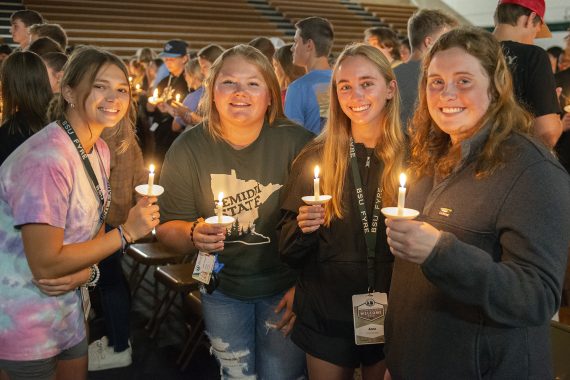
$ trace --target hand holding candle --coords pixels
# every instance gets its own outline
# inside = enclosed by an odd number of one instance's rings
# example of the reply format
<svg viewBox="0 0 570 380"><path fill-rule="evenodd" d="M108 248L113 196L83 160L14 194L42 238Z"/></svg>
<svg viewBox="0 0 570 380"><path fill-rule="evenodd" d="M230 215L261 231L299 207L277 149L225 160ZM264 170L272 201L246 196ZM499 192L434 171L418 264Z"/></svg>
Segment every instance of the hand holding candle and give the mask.
<svg viewBox="0 0 570 380"><path fill-rule="evenodd" d="M320 199L320 184L319 175L320 169L318 165L314 167L314 195L315 201L319 201Z"/></svg>
<svg viewBox="0 0 570 380"><path fill-rule="evenodd" d="M178 103L179 103L181 96L180 94L176 94L175 98L175 102Z"/></svg>
<svg viewBox="0 0 570 380"><path fill-rule="evenodd" d="M406 187L405 189L406 179L407 179L405 174L401 172L400 177L400 185L398 195L397 211L400 216L404 214L405 203Z"/></svg>
<svg viewBox="0 0 570 380"><path fill-rule="evenodd" d="M218 200L216 208L217 219L219 224L222 224L223 222L223 201L224 193L222 192L221 191L218 195Z"/></svg>

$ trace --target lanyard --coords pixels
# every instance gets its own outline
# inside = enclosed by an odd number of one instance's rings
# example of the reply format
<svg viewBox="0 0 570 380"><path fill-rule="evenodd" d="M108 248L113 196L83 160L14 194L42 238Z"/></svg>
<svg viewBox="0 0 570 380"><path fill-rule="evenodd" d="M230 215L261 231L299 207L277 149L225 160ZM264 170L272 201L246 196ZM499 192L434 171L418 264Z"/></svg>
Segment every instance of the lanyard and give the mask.
<svg viewBox="0 0 570 380"><path fill-rule="evenodd" d="M88 157L81 143L71 125L65 120L60 121L60 125L71 139L78 153L82 160L85 170L87 173L95 193L99 201L102 212L101 212L99 220L100 224L104 223L111 204L111 191L110 182L108 179L104 170L102 170L103 178L107 186L107 192L108 196L106 200L105 197L94 172ZM94 148L98 157L100 163L100 158L95 146Z"/></svg>
<svg viewBox="0 0 570 380"><path fill-rule="evenodd" d="M361 177L358 169L358 165L356 157L354 142L351 136L350 141L350 148L349 152L350 164L355 187L359 212L365 237L365 242L367 250L367 261L368 289L369 293L374 292L375 274L375 270L376 240L382 196L382 190L378 187L376 193L371 222L369 225L366 209L363 189Z"/></svg>

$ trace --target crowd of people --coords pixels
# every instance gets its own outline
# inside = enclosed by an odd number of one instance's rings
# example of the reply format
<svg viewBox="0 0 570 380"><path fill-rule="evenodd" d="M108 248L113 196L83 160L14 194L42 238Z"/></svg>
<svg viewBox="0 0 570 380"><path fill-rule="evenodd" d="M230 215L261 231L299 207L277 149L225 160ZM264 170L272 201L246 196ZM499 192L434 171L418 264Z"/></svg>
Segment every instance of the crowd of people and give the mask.
<svg viewBox="0 0 570 380"><path fill-rule="evenodd" d="M544 50L534 45L534 38L549 37L544 0L500 0L495 11L493 32L462 26L453 16L434 9L419 9L409 19L406 39L387 27L363 29L363 37L333 56L334 24L322 17L310 17L297 21L292 45L264 36L226 49L218 45L192 46L182 39L168 40L159 54L146 47L126 62L97 46L68 46L66 30L30 10L16 11L11 18L11 32L18 49L0 47L2 111L0 138L0 379L86 379L88 372L131 365L133 352L130 342L130 292L121 264L127 246L150 235L181 256L196 252L213 267L200 289L205 330L224 379L352 379L358 367L363 379L553 379L548 325L561 306L570 304L567 276L570 233L570 33L565 48ZM100 340L89 339L88 326L94 292L98 293L106 333ZM166 190L161 197L136 195L135 186L147 182L149 163L156 167L156 181ZM403 206L418 212L413 220L382 214L384 207ZM204 220L218 212L218 223ZM225 224L220 213L233 218Z"/></svg>

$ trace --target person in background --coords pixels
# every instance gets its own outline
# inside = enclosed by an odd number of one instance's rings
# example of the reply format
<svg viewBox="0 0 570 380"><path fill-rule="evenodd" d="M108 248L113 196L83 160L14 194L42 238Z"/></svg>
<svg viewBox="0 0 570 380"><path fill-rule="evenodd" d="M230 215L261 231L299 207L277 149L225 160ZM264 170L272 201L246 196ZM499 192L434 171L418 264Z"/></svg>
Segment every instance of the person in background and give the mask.
<svg viewBox="0 0 570 380"><path fill-rule="evenodd" d="M67 35L65 31L59 24L54 24L44 23L42 24L34 24L29 28L30 44L36 40L42 37L48 37L58 43L63 51L65 51L67 44Z"/></svg>
<svg viewBox="0 0 570 380"><path fill-rule="evenodd" d="M28 46L26 50L33 52L41 56L47 53L53 52L57 52L62 53L64 51L58 43L52 39L48 37L41 37L33 42Z"/></svg>
<svg viewBox="0 0 570 380"><path fill-rule="evenodd" d="M283 260L301 271L296 287L294 309L296 320L292 334L292 341L306 352L310 380L341 380L354 378L354 368L362 368L362 379L382 379L385 371L383 344L356 345L352 311L352 296L375 292L387 293L390 283L393 258L386 242L382 219L378 220L381 206L396 203L398 177L401 172L405 154L404 138L399 121L399 103L397 87L389 62L379 50L366 44L356 44L348 47L341 53L333 70L328 121L323 131L295 160L282 204L284 215L280 225L279 249ZM309 206L304 204L300 197L313 193L313 169L316 164L322 169L322 192L333 197L325 206ZM363 213L371 224L379 222L371 236L366 233L362 220ZM357 207L359 199L363 199L363 208Z"/></svg>
<svg viewBox="0 0 570 380"><path fill-rule="evenodd" d="M193 126L202 121L202 117L199 111L199 104L204 92L203 83L204 79L197 57L189 61L185 66L185 78L190 92L183 101L182 103L172 102L170 105L171 109L169 111L174 118L173 125L173 130L182 130L189 126Z"/></svg>
<svg viewBox="0 0 570 380"><path fill-rule="evenodd" d="M41 129L47 124L47 112L49 103L52 98L52 92L46 67L41 58L34 53L26 51L13 52L4 62L1 68L0 75L2 98L2 123L0 127L0 166L9 155L26 140Z"/></svg>
<svg viewBox="0 0 570 380"><path fill-rule="evenodd" d="M203 48L198 51L197 56L203 77L206 78L209 76L210 68L219 56L223 53L224 49L219 45L214 44L210 44Z"/></svg>
<svg viewBox="0 0 570 380"><path fill-rule="evenodd" d="M411 53L411 49L410 42L409 38L406 37L400 41L400 55L402 63L406 63L410 59Z"/></svg>
<svg viewBox="0 0 570 380"><path fill-rule="evenodd" d="M22 50L26 49L30 43L29 29L32 25L44 23L46 22L40 13L32 10L21 10L13 13L10 17L10 31L13 42L19 44L19 49Z"/></svg>
<svg viewBox="0 0 570 380"><path fill-rule="evenodd" d="M561 47L557 46L553 46L545 50L546 51L551 65L552 71L555 75L559 70L558 65L561 55L563 55L564 51Z"/></svg>
<svg viewBox="0 0 570 380"><path fill-rule="evenodd" d="M276 49L275 47L269 38L265 37L257 37L253 39L247 44L254 47L261 51L268 59L271 63L271 61L275 53Z"/></svg>
<svg viewBox="0 0 570 380"><path fill-rule="evenodd" d="M533 133L549 147L554 147L562 132L562 128L559 116L560 110L555 86L555 82L548 55L542 48L534 45L535 38L546 38L552 35L544 20L545 12L545 0L500 0L495 11L494 19L495 27L493 34L500 41L512 75L516 97L523 107L534 116Z"/></svg>
<svg viewBox="0 0 570 380"><path fill-rule="evenodd" d="M570 237L570 178L548 149L529 134L533 119L515 100L511 75L500 44L491 33L472 27L455 29L443 35L432 47L423 60L418 109L413 120L416 129L412 142L409 194L406 199L406 207L421 211L417 220L387 220L387 238L395 259L386 324L386 362L393 379L553 379L550 346L550 321L559 307Z"/></svg>
<svg viewBox="0 0 570 380"><path fill-rule="evenodd" d="M59 94L60 90L60 85L64 67L67 62L68 58L65 54L57 52L51 52L45 54L41 57L47 67L49 79L51 87L53 94Z"/></svg>
<svg viewBox="0 0 570 380"><path fill-rule="evenodd" d="M285 103L285 99L288 86L297 79L306 74L306 68L299 66L293 64L292 44L286 44L276 50L271 60L280 85L283 104Z"/></svg>
<svg viewBox="0 0 570 380"><path fill-rule="evenodd" d="M1 45L0 46L0 64L12 53L12 49L9 45L3 44Z"/></svg>
<svg viewBox="0 0 570 380"><path fill-rule="evenodd" d="M364 35L364 42L380 50L386 57L390 63L393 69L402 63L400 52L400 42L398 36L392 29L385 27L373 27L365 30Z"/></svg>
<svg viewBox="0 0 570 380"><path fill-rule="evenodd" d="M400 113L401 123L406 134L410 133L409 129L414 127L409 125L416 108L417 103L421 61L424 56L441 35L458 26L457 20L443 12L436 9L420 9L409 18L407 27L410 40L411 50L411 55L409 60L394 69L400 93Z"/></svg>
<svg viewBox="0 0 570 380"><path fill-rule="evenodd" d="M290 309L294 294L291 288L297 275L280 261L277 249L276 225L279 219L279 198L293 159L312 136L309 132L285 119L283 115L278 84L271 64L259 50L247 45L239 45L225 51L214 63L205 85L204 103L205 115L204 122L183 133L173 144L166 157L160 183L166 190L160 201L163 223L157 229L157 238L170 249L185 254L192 251L217 252L218 259L224 266L210 285L200 291L206 332L212 344L211 350L220 364L222 378L252 378L282 380L302 379L304 375L305 365L303 352L285 336L294 320ZM223 191L224 212L235 220L229 232L223 227L208 224L198 219L214 215L214 199Z"/></svg>
<svg viewBox="0 0 570 380"><path fill-rule="evenodd" d="M329 55L332 49L334 38L333 25L326 19L318 17L309 17L299 21L295 24L296 30L292 47L293 63L298 66L304 67L307 73L290 84L286 95L284 110L286 116L291 120L298 123L313 133L318 134L326 121L326 115L329 102L328 98L329 94L328 90L332 73L328 60Z"/></svg>
<svg viewBox="0 0 570 380"><path fill-rule="evenodd" d="M0 367L13 379L53 380L57 371L57 380L79 380L87 378L87 340L85 324L89 311L89 298L86 286L94 286L99 278L97 263L117 250L146 235L159 223L159 215L156 197L143 197L130 211L126 222L118 228L106 233L103 227L110 201L109 170L109 149L99 136L107 127L117 131L126 128L133 134L131 99L126 68L120 59L110 53L91 47L75 49L62 79L62 92L52 103L48 119L54 120L20 145L0 167L0 281L2 327L0 331Z"/></svg>

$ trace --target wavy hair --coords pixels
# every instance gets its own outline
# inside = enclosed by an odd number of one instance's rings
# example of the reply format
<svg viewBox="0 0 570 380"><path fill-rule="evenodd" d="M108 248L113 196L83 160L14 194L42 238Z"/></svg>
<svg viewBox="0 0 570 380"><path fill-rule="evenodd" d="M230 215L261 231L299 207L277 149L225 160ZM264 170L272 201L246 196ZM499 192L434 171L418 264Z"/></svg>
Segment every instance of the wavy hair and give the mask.
<svg viewBox="0 0 570 380"><path fill-rule="evenodd" d="M260 71L269 91L271 102L266 111L266 120L271 126L277 119L284 119L282 103L279 84L272 65L266 57L257 49L249 45L241 44L224 51L220 56L213 64L205 81L205 91L202 99L200 103L200 109L204 110L205 121L205 125L210 135L215 139L223 139L222 128L218 111L214 102L214 89L217 78L226 60L232 57L237 56L241 57L256 67Z"/></svg>
<svg viewBox="0 0 570 380"><path fill-rule="evenodd" d="M460 144L452 148L450 136L437 126L429 113L426 94L427 80L427 71L435 55L440 52L456 47L461 49L478 60L489 79L490 84L488 90L490 105L486 112L474 127L475 131L488 124L490 125L490 135L477 159L476 172L478 177L489 175L505 162L508 152L501 146L514 131L529 134L532 120L530 114L523 109L515 99L510 71L505 60L501 46L491 33L475 27L461 27L444 34L433 46L424 58L419 85L419 105L411 123L415 131L412 142L411 168L417 177L436 174L443 177L447 176L460 161Z"/></svg>
<svg viewBox="0 0 570 380"><path fill-rule="evenodd" d="M106 65L110 64L116 66L124 73L127 84L129 75L125 65L122 60L115 55L109 52L93 46L82 46L75 49L64 67L64 73L61 82L61 88L70 87L76 92L78 101L75 109L83 118L85 115L85 103L91 91L98 72ZM129 102L128 111L115 128L115 134L119 135L123 135L125 129L127 135L135 134L134 125L136 111L133 105L131 91L129 86ZM48 116L49 120L57 120L65 118L70 106L65 99L62 90L53 100L50 105L48 112ZM119 144L118 153L124 152L128 147L128 142L133 140L127 137Z"/></svg>
<svg viewBox="0 0 570 380"><path fill-rule="evenodd" d="M382 75L387 84L395 80L395 76L386 57L378 49L365 44L360 43L347 46L338 58L333 70L330 89L330 103L327 122L321 134L305 149L304 153L315 151L319 152L322 169L322 187L324 192L332 196L332 200L325 205L325 224L329 225L334 218L342 219L345 212L342 202L345 180L349 166L348 156L351 133L351 121L342 110L337 94L336 80L339 68L343 61L350 57L363 57L372 63ZM383 163L384 169L378 183L383 192L383 204L391 204L396 202L398 189L398 177L403 168L405 153L404 136L401 127L399 113L400 96L396 86L393 98L387 101L383 111L383 119L378 127L381 131L374 153Z"/></svg>

